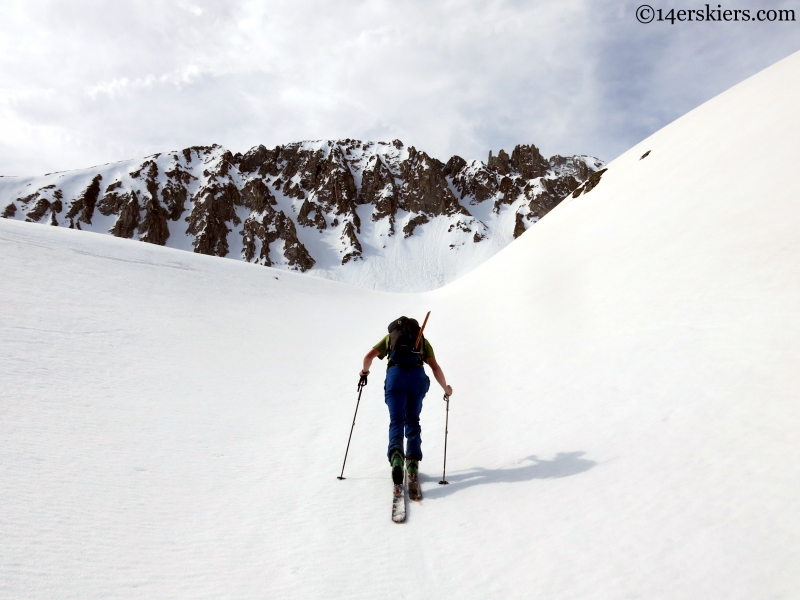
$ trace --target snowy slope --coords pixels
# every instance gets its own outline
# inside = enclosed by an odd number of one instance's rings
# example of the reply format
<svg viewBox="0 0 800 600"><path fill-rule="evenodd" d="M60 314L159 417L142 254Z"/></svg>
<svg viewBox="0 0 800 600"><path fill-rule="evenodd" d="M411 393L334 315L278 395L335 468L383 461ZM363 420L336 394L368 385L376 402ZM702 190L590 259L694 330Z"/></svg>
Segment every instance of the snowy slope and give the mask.
<svg viewBox="0 0 800 600"><path fill-rule="evenodd" d="M800 209L793 181L800 154L800 54L796 54L698 108L613 161L595 188L561 204L536 226L464 278L431 293L403 295L375 292L272 269L92 234L0 220L2 387L0 402L0 597L530 598L793 598L800 584L799 373ZM406 524L392 524L380 370L377 366L362 400L344 481L336 481L352 417L360 358L399 313L419 316L432 309L428 335L452 386L448 487L439 486L445 407L433 389L423 407L424 501L410 506Z"/></svg>

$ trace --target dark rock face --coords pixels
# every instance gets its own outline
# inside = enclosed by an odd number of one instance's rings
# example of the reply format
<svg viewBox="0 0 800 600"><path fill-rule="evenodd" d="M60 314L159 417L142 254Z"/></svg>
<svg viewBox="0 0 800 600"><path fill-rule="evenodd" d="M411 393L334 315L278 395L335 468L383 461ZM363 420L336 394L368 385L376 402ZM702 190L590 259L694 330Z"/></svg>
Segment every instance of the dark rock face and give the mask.
<svg viewBox="0 0 800 600"><path fill-rule="evenodd" d="M73 202L66 216L72 226L76 217L78 221L91 225L91 221L100 191L100 182L103 176L99 174L94 177L89 185L79 198Z"/></svg>
<svg viewBox="0 0 800 600"><path fill-rule="evenodd" d="M143 202L143 208L144 214L138 224L139 240L158 245L165 245L169 235L167 220L170 214L171 203L166 208L159 200L159 186L158 179L159 171L157 163L152 159L144 163L141 168L130 175L134 179L141 178L143 173L146 192ZM138 202L134 205L129 204L130 210L134 210L134 206L138 207ZM169 199L171 190L167 189ZM121 223L120 230L124 227Z"/></svg>
<svg viewBox="0 0 800 600"><path fill-rule="evenodd" d="M559 155L555 155L548 160L551 169L571 175L579 181L583 181L587 178L598 168L604 164L600 161L594 162L594 168L590 170L585 161L575 160L579 157L563 157Z"/></svg>
<svg viewBox="0 0 800 600"><path fill-rule="evenodd" d="M342 259L342 264L345 264L351 260L362 258L363 249L354 231L354 226L352 222L346 222L341 238L351 249Z"/></svg>
<svg viewBox="0 0 800 600"><path fill-rule="evenodd" d="M483 165L480 168L470 169L463 167L452 175L453 186L459 191L461 200L471 196L470 204L477 205L490 198L498 191L498 184L496 175Z"/></svg>
<svg viewBox="0 0 800 600"><path fill-rule="evenodd" d="M487 164L474 162L468 163L459 157L453 157L444 168L452 178L452 184L462 200L469 198L469 205L480 204L489 199L494 199L493 211L498 214L504 206L515 207L516 213L512 234L515 238L525 232L526 228L543 217L599 168L603 165L602 161L588 157L564 157L556 155L546 160L535 145L517 145L509 156L503 149L495 156L490 152Z"/></svg>
<svg viewBox="0 0 800 600"><path fill-rule="evenodd" d="M56 214L60 213L63 209L63 204L61 200L63 196L62 192L57 189L55 185L48 185L42 187L35 192L22 198L17 199L27 222L41 222L49 212L50 216L50 225L58 225ZM6 206L2 215L3 218L12 218L16 216L18 208L16 204L12 203Z"/></svg>
<svg viewBox="0 0 800 600"><path fill-rule="evenodd" d="M382 243L376 235L392 237L399 225L405 238L426 233L420 225L444 218L448 236L460 236L449 249L480 242L491 234L490 228L469 211L487 202L496 216L512 210L511 218L497 222L514 224L504 235L517 237L556 206L566 195L588 192L600 181L602 162L586 156L544 158L535 145L518 145L510 152L489 153L488 163L453 156L445 163L399 141L373 143L348 139L336 142L328 141L293 143L269 149L260 144L243 154L233 154L218 146L198 146L151 156L121 172L118 167L83 172L82 191L70 199L53 183L7 202L1 216L43 223L48 214L50 223L58 226L58 216L66 209L62 225L112 233L116 236L161 245L173 244L171 237L184 236L195 252L223 257L235 252L245 261L268 265L280 264L305 272L317 263L302 240L316 248L332 246L343 264L365 259L362 217L370 227L368 244Z"/></svg>
<svg viewBox="0 0 800 600"><path fill-rule="evenodd" d="M299 224L306 227L317 227L320 231L327 228L327 223L325 219L323 210L321 206L306 199L301 206L297 219ZM313 219L309 216L313 213Z"/></svg>
<svg viewBox="0 0 800 600"><path fill-rule="evenodd" d="M112 228L111 233L117 237L128 238L132 237L137 227L139 227L141 210L136 193L137 192L133 191L121 197L116 195L115 196L117 210L112 212L103 212L107 216L116 212L120 215Z"/></svg>
<svg viewBox="0 0 800 600"><path fill-rule="evenodd" d="M510 159L506 152L501 149L497 156L493 156L491 150L489 153L487 164L488 169L501 175L508 175L511 171L511 164Z"/></svg>
<svg viewBox="0 0 800 600"><path fill-rule="evenodd" d="M409 212L431 215L451 215L460 213L469 214L459 203L450 190L443 171L445 165L435 159L431 158L423 152L417 152L413 146L408 149L409 158L402 163L401 175L405 183L402 189L402 199L399 207Z"/></svg>
<svg viewBox="0 0 800 600"><path fill-rule="evenodd" d="M276 176L277 172L272 172L269 166L270 164L274 165L275 161L275 156L268 151L265 146L261 145L253 148L240 158L238 165L239 170L245 173L250 173L259 172L264 167L264 171L260 174L265 175L271 174Z"/></svg>
<svg viewBox="0 0 800 600"><path fill-rule="evenodd" d="M514 238L516 238L526 231L525 225L523 221L523 215L519 213L516 213L515 218L515 226L513 234Z"/></svg>
<svg viewBox="0 0 800 600"><path fill-rule="evenodd" d="M415 229L418 225L421 225L429 222L428 216L421 214L409 220L403 229L405 239L412 236Z"/></svg>
<svg viewBox="0 0 800 600"><path fill-rule="evenodd" d="M277 204L276 200L266 184L260 179L254 179L247 182L242 189L241 195L242 197L242 205L255 213L274 212L273 206Z"/></svg>
<svg viewBox="0 0 800 600"><path fill-rule="evenodd" d="M294 224L283 212L278 212L271 210L262 216L252 215L245 220L242 232L243 238L243 258L249 262L255 261L266 266L271 266L275 263L270 257L270 244L278 240L284 240L284 256L289 266L303 272L311 268L315 263L303 244L299 242ZM260 242L260 252L256 258L256 248Z"/></svg>
<svg viewBox="0 0 800 600"><path fill-rule="evenodd" d="M275 229L277 237L284 240L284 255L289 266L304 272L310 269L316 262L310 255L305 247L298 239L295 226L291 219L282 212L277 213Z"/></svg>
<svg viewBox="0 0 800 600"><path fill-rule="evenodd" d="M513 170L519 173L523 179L532 179L545 176L550 167L548 161L544 159L537 148L533 145L517 145L513 151L510 162Z"/></svg>
<svg viewBox="0 0 800 600"><path fill-rule="evenodd" d="M44 198L38 200L36 204L32 210L28 212L27 216L28 220L34 222L38 221L46 214L50 207L50 202Z"/></svg>
<svg viewBox="0 0 800 600"><path fill-rule="evenodd" d="M573 198L577 198L579 196L583 193L587 193L591 191L595 187L599 184L602 176L608 169L603 169L594 173L579 187L572 194Z"/></svg>
<svg viewBox="0 0 800 600"><path fill-rule="evenodd" d="M195 252L216 256L226 256L228 252L228 235L231 230L228 226L228 222L237 225L241 222L235 212L235 204L241 204L241 197L237 188L231 184L220 185L212 184L199 192L192 209L187 219L188 225L187 232L195 237L194 244Z"/></svg>
<svg viewBox="0 0 800 600"><path fill-rule="evenodd" d="M467 162L459 156L455 155L449 159L445 166L443 170L443 175L452 177L466 166L467 166Z"/></svg>
<svg viewBox="0 0 800 600"><path fill-rule="evenodd" d="M359 200L359 204L372 204L376 207L371 219L376 222L388 217L390 226L390 236L394 233L395 219L399 205L399 191L393 174L379 156L374 156L367 164L362 172L362 182Z"/></svg>
<svg viewBox="0 0 800 600"><path fill-rule="evenodd" d="M118 214L125 202L125 197L129 194L125 193L117 192L121 187L121 182L115 182L107 187L105 194L101 201L98 203L97 208L100 213L105 216L109 216L113 214Z"/></svg>
<svg viewBox="0 0 800 600"><path fill-rule="evenodd" d="M167 182L163 187L161 191L162 199L164 206L169 213L169 218L173 221L177 221L183 213L188 196L187 187L191 182L198 179L187 171L181 169L180 165L176 165L173 169L165 173L168 178ZM151 190L151 197L158 197L154 196Z"/></svg>
<svg viewBox="0 0 800 600"><path fill-rule="evenodd" d="M165 245L170 234L167 222L169 215L168 211L160 204L155 196L150 196L146 202L144 208L144 217L138 227L140 241L146 242L158 245Z"/></svg>
<svg viewBox="0 0 800 600"><path fill-rule="evenodd" d="M321 163L312 162L307 166L311 169L301 180L301 185L310 192L314 190L316 198L324 211L338 215L355 215L357 191L353 176L345 160L340 148L334 147L325 161Z"/></svg>

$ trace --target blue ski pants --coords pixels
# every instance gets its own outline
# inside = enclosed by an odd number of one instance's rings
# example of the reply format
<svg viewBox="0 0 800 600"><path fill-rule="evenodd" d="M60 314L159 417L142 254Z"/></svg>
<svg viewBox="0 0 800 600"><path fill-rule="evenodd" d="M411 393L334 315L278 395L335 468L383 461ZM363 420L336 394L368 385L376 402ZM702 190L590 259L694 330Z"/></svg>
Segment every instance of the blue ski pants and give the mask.
<svg viewBox="0 0 800 600"><path fill-rule="evenodd" d="M396 365L388 369L385 382L385 399L390 415L388 457L391 461L393 450L399 450L405 457L418 460L422 460L421 441L421 430L419 419L424 397L430 386L430 381L423 367L402 368ZM403 440L404 434L407 442L405 452Z"/></svg>

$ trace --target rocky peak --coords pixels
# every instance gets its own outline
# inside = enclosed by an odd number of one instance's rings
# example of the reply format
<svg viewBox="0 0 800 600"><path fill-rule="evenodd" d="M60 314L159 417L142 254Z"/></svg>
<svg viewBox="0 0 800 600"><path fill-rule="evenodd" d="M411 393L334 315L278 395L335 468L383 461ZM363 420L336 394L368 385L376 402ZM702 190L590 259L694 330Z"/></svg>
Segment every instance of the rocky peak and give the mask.
<svg viewBox="0 0 800 600"><path fill-rule="evenodd" d="M508 175L511 171L511 162L507 153L501 148L497 156L493 156L490 149L487 164L487 168L496 173L503 175Z"/></svg>
<svg viewBox="0 0 800 600"><path fill-rule="evenodd" d="M421 213L429 216L448 215L460 213L468 214L458 202L450 189L444 171L444 164L422 152L418 152L413 146L408 149L408 158L402 162L400 176L405 182L401 190L402 198L400 208L411 213Z"/></svg>
<svg viewBox="0 0 800 600"><path fill-rule="evenodd" d="M523 180L528 180L543 177L548 171L550 166L547 160L541 155L539 150L533 145L517 145L514 149L511 156L510 163L513 171L520 174Z"/></svg>
<svg viewBox="0 0 800 600"><path fill-rule="evenodd" d="M535 145L517 145L509 155L502 149L485 163L453 156L445 163L397 139L389 143L348 140L295 142L270 149L261 144L236 155L218 145L195 146L100 168L25 179L4 177L0 182L0 206L3 217L99 231L161 245L191 246L198 253L220 256L234 255L246 261L302 271L312 269L321 261L325 265L354 263L427 235L429 231L443 231L442 252L460 252L493 236L510 240L519 235L603 167L602 161L586 156L544 158ZM394 238L398 225L404 234Z"/></svg>

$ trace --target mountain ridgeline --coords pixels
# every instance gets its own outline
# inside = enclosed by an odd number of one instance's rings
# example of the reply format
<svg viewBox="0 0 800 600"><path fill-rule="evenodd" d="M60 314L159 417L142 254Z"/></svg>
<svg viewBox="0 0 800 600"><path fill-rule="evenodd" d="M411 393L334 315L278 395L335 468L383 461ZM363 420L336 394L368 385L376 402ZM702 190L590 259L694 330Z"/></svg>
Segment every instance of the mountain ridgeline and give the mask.
<svg viewBox="0 0 800 600"><path fill-rule="evenodd" d="M493 238L499 248L517 237L605 165L598 158L582 156L544 158L534 145L516 145L510 156L502 150L485 162L454 156L444 163L399 141L370 143L347 139L342 141L294 142L270 149L262 145L236 155L219 146L197 147L81 170L29 178L0 177L0 209L3 217L99 232L221 257L233 257L260 264L305 272L315 268L328 270L381 255L390 246L412 243L408 238L435 235L441 252L461 250L469 244L479 245Z"/></svg>

